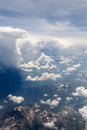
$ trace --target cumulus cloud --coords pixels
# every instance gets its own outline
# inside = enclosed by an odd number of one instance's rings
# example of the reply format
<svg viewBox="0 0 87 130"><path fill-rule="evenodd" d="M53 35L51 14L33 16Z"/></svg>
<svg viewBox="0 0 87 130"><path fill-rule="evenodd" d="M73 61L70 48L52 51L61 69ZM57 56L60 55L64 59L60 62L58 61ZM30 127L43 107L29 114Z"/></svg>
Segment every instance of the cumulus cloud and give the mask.
<svg viewBox="0 0 87 130"><path fill-rule="evenodd" d="M52 96L56 97L59 95L55 94Z"/></svg>
<svg viewBox="0 0 87 130"><path fill-rule="evenodd" d="M66 99L68 102L72 100L74 98L70 97L66 97Z"/></svg>
<svg viewBox="0 0 87 130"><path fill-rule="evenodd" d="M78 112L79 110L79 112L86 121L87 119L87 106L83 106L82 108L79 108Z"/></svg>
<svg viewBox="0 0 87 130"><path fill-rule="evenodd" d="M54 121L50 121L50 122L43 123L44 126L49 128L54 129L56 128L55 125Z"/></svg>
<svg viewBox="0 0 87 130"><path fill-rule="evenodd" d="M43 65L47 63L48 64L52 63L52 65L54 61L53 57L54 59L54 55L56 59L58 55L60 50L59 43L57 41L53 40L43 40L43 39L34 43L33 42L32 40L34 39L32 38L33 39L29 38L30 37L26 38L26 37L23 39L19 39L17 42L17 46L18 44L17 48L19 48L22 59L23 57L23 62L26 63L31 62L29 61L34 61L33 64L36 63L35 65L38 64L38 63Z"/></svg>
<svg viewBox="0 0 87 130"><path fill-rule="evenodd" d="M44 69L47 70L45 69L49 70L56 69L57 68L55 64L54 63L53 59L49 56L47 56L46 53L45 55L43 51L40 56L41 57L38 57L35 61L31 61L27 63L21 64L20 67L25 70L29 70L28 71L32 69L37 69L38 70ZM32 70L32 71L33 71L34 70Z"/></svg>
<svg viewBox="0 0 87 130"><path fill-rule="evenodd" d="M69 57L67 57L61 56L60 59L60 64L64 64L68 65L74 61Z"/></svg>
<svg viewBox="0 0 87 130"><path fill-rule="evenodd" d="M49 63L54 61L48 56L43 53L45 52L43 52L37 61L37 62L43 62L44 65L44 62L48 62ZM43 60L44 61L42 61L42 60Z"/></svg>
<svg viewBox="0 0 87 130"><path fill-rule="evenodd" d="M87 97L87 89L84 88L86 87L81 86L76 88L76 92L72 93L73 96L80 96Z"/></svg>
<svg viewBox="0 0 87 130"><path fill-rule="evenodd" d="M10 27L0 27L0 63L7 65L11 65L16 66L18 61L18 57L16 47L16 41L18 38L22 38L26 33L26 31L16 28L16 30L14 27L14 29Z"/></svg>
<svg viewBox="0 0 87 130"><path fill-rule="evenodd" d="M81 66L80 62L79 64L76 64L71 67L68 67L66 70L66 72L70 72L74 71Z"/></svg>
<svg viewBox="0 0 87 130"><path fill-rule="evenodd" d="M24 100L24 98L20 96L14 96L11 94L8 95L9 100L13 101L14 103L18 103L19 104L23 102Z"/></svg>
<svg viewBox="0 0 87 130"><path fill-rule="evenodd" d="M77 69L73 67L68 67L66 70L67 72L71 72Z"/></svg>
<svg viewBox="0 0 87 130"><path fill-rule="evenodd" d="M51 80L55 80L62 77L61 76L60 74L48 73L42 73L41 77L38 76L34 77L28 76L27 75L26 80L37 81L41 81L51 79Z"/></svg>
<svg viewBox="0 0 87 130"><path fill-rule="evenodd" d="M4 109L3 108L3 105L0 105L0 110Z"/></svg>
<svg viewBox="0 0 87 130"><path fill-rule="evenodd" d="M49 94L44 94L45 97L49 96L47 95Z"/></svg>
<svg viewBox="0 0 87 130"><path fill-rule="evenodd" d="M49 99L45 101L43 100L40 101L41 104L46 104L52 107L54 107L58 106L59 102L60 104L61 98L56 98L58 99L52 99L54 100Z"/></svg>

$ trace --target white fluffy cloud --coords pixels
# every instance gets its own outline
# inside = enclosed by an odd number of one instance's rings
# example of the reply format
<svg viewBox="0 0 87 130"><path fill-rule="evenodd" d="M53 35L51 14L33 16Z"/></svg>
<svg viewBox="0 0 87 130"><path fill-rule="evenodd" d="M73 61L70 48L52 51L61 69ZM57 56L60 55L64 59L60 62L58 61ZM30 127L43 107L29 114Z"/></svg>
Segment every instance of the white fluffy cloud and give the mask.
<svg viewBox="0 0 87 130"><path fill-rule="evenodd" d="M55 125L54 121L50 121L50 122L43 123L44 126L52 129L55 129Z"/></svg>
<svg viewBox="0 0 87 130"><path fill-rule="evenodd" d="M55 80L62 77L61 76L60 74L48 73L42 73L42 74L39 78L39 76L34 77L28 76L27 75L26 80L37 81L41 81L51 79L51 80Z"/></svg>
<svg viewBox="0 0 87 130"><path fill-rule="evenodd" d="M66 70L66 72L71 72L75 70L81 66L80 62L79 64L76 64L71 67L68 67Z"/></svg>
<svg viewBox="0 0 87 130"><path fill-rule="evenodd" d="M44 94L45 97L49 96L47 95L49 94Z"/></svg>
<svg viewBox="0 0 87 130"><path fill-rule="evenodd" d="M25 70L29 70L28 71L32 69L35 69L39 70L44 69L42 70L46 69L44 70L48 69L47 70L57 69L56 65L55 65L53 60L49 55L48 57L45 53L44 55L44 52L42 52L39 58L38 57L35 61L31 61L27 63L21 64L20 67ZM33 71L34 70L32 70L32 71Z"/></svg>
<svg viewBox="0 0 87 130"><path fill-rule="evenodd" d="M14 103L18 103L19 104L24 101L24 98L20 96L14 96L11 94L8 95L9 100L13 101Z"/></svg>
<svg viewBox="0 0 87 130"><path fill-rule="evenodd" d="M78 112L79 110L79 112L86 121L87 119L87 106L83 106L82 108L79 108Z"/></svg>
<svg viewBox="0 0 87 130"><path fill-rule="evenodd" d="M76 92L72 93L73 96L80 96L87 97L87 89L86 89L82 86L76 88Z"/></svg>
<svg viewBox="0 0 87 130"><path fill-rule="evenodd" d="M46 104L52 107L54 107L58 106L59 102L60 104L61 99L60 96L59 98L51 100L52 99L45 100L47 101L41 100L40 103L42 104Z"/></svg>
<svg viewBox="0 0 87 130"><path fill-rule="evenodd" d="M70 97L66 97L66 99L68 102L72 100L74 98Z"/></svg>

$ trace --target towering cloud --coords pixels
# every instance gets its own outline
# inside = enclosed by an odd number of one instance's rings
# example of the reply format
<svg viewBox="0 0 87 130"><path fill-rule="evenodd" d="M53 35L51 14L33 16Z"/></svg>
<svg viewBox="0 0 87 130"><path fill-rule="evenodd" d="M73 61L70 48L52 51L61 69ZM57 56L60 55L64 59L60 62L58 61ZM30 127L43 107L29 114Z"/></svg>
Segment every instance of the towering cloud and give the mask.
<svg viewBox="0 0 87 130"><path fill-rule="evenodd" d="M5 28L6 27L0 27L0 63L7 65L11 65L15 66L17 63L17 56L18 58L16 47L16 41L17 39L22 37L25 33L26 32L20 29L7 28L9 27Z"/></svg>

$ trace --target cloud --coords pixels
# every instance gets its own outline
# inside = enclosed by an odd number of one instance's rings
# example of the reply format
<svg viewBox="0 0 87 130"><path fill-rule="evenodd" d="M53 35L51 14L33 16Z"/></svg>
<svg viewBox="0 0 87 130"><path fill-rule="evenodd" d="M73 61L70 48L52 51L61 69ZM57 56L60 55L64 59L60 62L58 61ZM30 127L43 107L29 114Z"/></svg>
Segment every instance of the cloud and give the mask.
<svg viewBox="0 0 87 130"><path fill-rule="evenodd" d="M44 94L45 97L49 96L47 95L49 94Z"/></svg>
<svg viewBox="0 0 87 130"><path fill-rule="evenodd" d="M43 123L44 126L52 129L56 129L54 121L50 121L50 122Z"/></svg>
<svg viewBox="0 0 87 130"><path fill-rule="evenodd" d="M68 102L72 100L74 98L70 97L66 97L66 99Z"/></svg>
<svg viewBox="0 0 87 130"><path fill-rule="evenodd" d="M55 94L52 96L56 97L59 95Z"/></svg>
<svg viewBox="0 0 87 130"><path fill-rule="evenodd" d="M60 64L64 64L68 65L74 61L69 57L67 57L61 56L60 59Z"/></svg>
<svg viewBox="0 0 87 130"><path fill-rule="evenodd" d="M82 108L79 108L78 112L79 110L79 112L86 121L87 119L87 106L83 106Z"/></svg>
<svg viewBox="0 0 87 130"><path fill-rule="evenodd" d="M45 101L44 100L40 100L41 105L42 104L46 104L52 107L54 107L58 106L59 102L60 104L61 98L56 98L58 99L52 99L54 100L49 99Z"/></svg>
<svg viewBox="0 0 87 130"><path fill-rule="evenodd" d="M71 72L77 69L73 67L68 67L66 70L66 72Z"/></svg>
<svg viewBox="0 0 87 130"><path fill-rule="evenodd" d="M4 0L0 2L0 7L3 14L4 15L6 15L6 11L10 13L11 15L13 12L14 16L15 17L17 17L17 15L16 16L14 15L17 14L21 14L19 15L18 16L21 16L21 15L30 18L33 17L37 17L42 18L53 19L54 17L54 20L60 18L69 17L73 15L73 13L76 17L78 14L78 12L82 13L84 9L85 10L86 10L87 4L86 0L82 1L82 0L81 1L77 0L78 1L72 0L71 1L71 3L69 0L61 1L53 0L55 1L49 1L51 0L45 1L47 0L42 1L38 0L35 4L35 1L34 0L30 1L32 0L21 0L23 1L19 0L20 1L15 0L15 2L10 0L6 1ZM3 11L4 9L4 13Z"/></svg>
<svg viewBox="0 0 87 130"><path fill-rule="evenodd" d="M41 55L38 59L37 62L40 62L38 63L42 62L42 64L45 64L45 62L48 63L50 63L54 61L50 58L52 57L50 57L45 54L44 53L43 51Z"/></svg>
<svg viewBox="0 0 87 130"><path fill-rule="evenodd" d="M14 29L10 27L0 27L0 63L7 65L11 65L16 66L18 61L18 57L16 47L16 41L18 38L22 38L22 35L23 37L26 33L26 31L16 28L16 30L14 27ZM4 51L4 55L3 53Z"/></svg>
<svg viewBox="0 0 87 130"><path fill-rule="evenodd" d="M2 20L3 24L6 20L6 25L0 25L3 26L11 26L16 27L15 26L20 28L24 28L29 31L32 37L32 39L36 41L46 39L44 40L49 39L53 40L52 39L62 42L63 44L64 42L65 47L78 44L83 44L87 42L86 31L83 29L81 29L73 24L72 22L67 20L51 22L46 19L42 18L43 19L39 18L30 18L28 19L24 18L20 18L20 20L16 18L12 17L14 18L9 18L0 16L0 20ZM11 23L14 23L10 25L10 22L8 21L12 21Z"/></svg>
<svg viewBox="0 0 87 130"><path fill-rule="evenodd" d="M11 66L15 66L18 67L26 73L26 79L29 80L35 81L51 79L55 80L59 78L61 78L61 73L59 72L58 61L59 63L58 59L61 54L63 54L64 49L66 50L65 48L63 43L58 41L58 39L50 39L50 40L42 38L38 40L39 39L35 40L33 39L33 35L29 35L28 31L23 30L18 28L4 27L0 27L0 42L1 40L0 47L0 63ZM69 57L65 58L67 57L62 56L60 60L62 61L59 61L63 64L68 64L72 62L72 59ZM64 71L67 72L71 72L75 70L81 66L81 64L79 63L69 67ZM72 48L68 48L67 51L69 51L70 52ZM70 23L66 23L67 27L69 24ZM4 56L3 54L4 51ZM65 24L64 25L65 27ZM65 55L65 52L64 53Z"/></svg>
<svg viewBox="0 0 87 130"><path fill-rule="evenodd" d="M11 94L8 95L9 100L13 101L14 103L18 103L19 104L23 102L24 100L24 98L20 96L14 96Z"/></svg>
<svg viewBox="0 0 87 130"><path fill-rule="evenodd" d="M66 72L70 72L74 71L81 66L80 62L79 64L76 64L71 67L68 67L66 70Z"/></svg>
<svg viewBox="0 0 87 130"><path fill-rule="evenodd" d="M1 106L0 104L0 110L4 109L3 108L2 104Z"/></svg>
<svg viewBox="0 0 87 130"><path fill-rule="evenodd" d="M59 45L55 42L57 41L48 41L44 42L40 41L34 43L30 37L29 38L29 33L26 31L22 30L18 28L1 27L0 30L0 42L1 40L0 47L0 63L1 63L8 66L13 66L18 67L27 73L26 79L29 80L35 81L36 80L44 80L51 79L56 80L56 79L61 77L61 74L54 73L57 71L57 67L56 67L54 59L52 53L57 54L58 54ZM29 76L29 74L31 71L32 73ZM33 74L36 73L36 75ZM4 51L4 56L3 54ZM53 45L54 43L54 47ZM40 73L41 71L41 75ZM39 76L40 75L42 76Z"/></svg>
<svg viewBox="0 0 87 130"><path fill-rule="evenodd" d="M35 61L31 61L27 63L21 64L20 67L24 70L28 70L29 72L29 68L31 70L32 69L36 69L39 70L44 69L42 70L46 69L44 70L48 69L47 70L57 69L56 65L55 65L53 60L49 55L48 57L45 53L44 55L44 52L42 52L39 58L38 57ZM32 71L33 71L34 70L32 70Z"/></svg>
<svg viewBox="0 0 87 130"><path fill-rule="evenodd" d="M62 42L67 46L71 44L73 45L81 43L82 44L87 43L87 36L86 38L87 30L87 17L85 12L87 12L87 4L86 0L82 1L84 0L70 0L72 1L66 0L65 1L61 0L62 1L54 0L55 1L50 0L46 1L46 0L43 1L37 0L37 2L33 1L35 0L18 0L20 1L15 0L15 2L10 0L5 1L5 0L1 1L0 2L0 25L3 26L10 26L23 28L27 30L30 30L31 34L33 33L36 36L33 38L38 39L40 39L45 36L45 38L51 37L50 38L50 39L54 38Z"/></svg>
<svg viewBox="0 0 87 130"><path fill-rule="evenodd" d="M86 89L82 86L76 88L76 92L72 93L73 96L78 96L87 97L87 89Z"/></svg>
<svg viewBox="0 0 87 130"><path fill-rule="evenodd" d="M37 81L50 80L48 79L55 80L59 78L61 78L61 75L60 74L48 73L42 73L41 77L38 76L34 77L28 76L27 75L26 80Z"/></svg>

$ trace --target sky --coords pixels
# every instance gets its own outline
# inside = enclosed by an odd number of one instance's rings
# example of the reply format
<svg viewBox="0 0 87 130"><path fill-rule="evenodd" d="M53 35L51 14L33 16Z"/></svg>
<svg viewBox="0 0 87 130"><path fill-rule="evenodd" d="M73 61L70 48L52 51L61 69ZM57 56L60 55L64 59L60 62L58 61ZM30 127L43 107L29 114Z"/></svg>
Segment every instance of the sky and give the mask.
<svg viewBox="0 0 87 130"><path fill-rule="evenodd" d="M7 66L11 66L15 68L16 67L22 70L26 76L25 77L25 81L43 81L48 79L56 81L54 80L58 79L61 80L65 75L70 74L75 71L79 69L82 65L78 62L79 63L74 63L73 59L69 58L71 57L66 57L62 56L59 60L58 57L60 51L62 46L63 47L67 50L72 53L71 48L67 49L67 47L71 47L74 45L77 47L81 47L85 44L86 54L84 51L83 55L87 55L87 0L0 0L0 65L1 63ZM4 71L3 67L0 67L0 71L2 71L0 77L4 77L8 77L7 79L8 84L2 81L3 78L1 78L1 85L6 87L0 88L0 90L1 94L6 96L10 92L15 88L17 89L21 81L21 79L20 74L18 70L13 71L10 69ZM74 96L84 96L87 94L87 90L83 87L78 87L74 93L73 92ZM24 100L22 97L12 96L11 94L7 96L11 101L15 102L20 103ZM49 100L46 102L42 100L43 105L44 104L50 104L55 106L58 105L59 101L56 101L56 105L54 100L51 101ZM61 67L59 70L58 66L57 61L60 60L60 67L62 63L63 64L67 66L66 67L61 73ZM83 111L87 109L87 105L85 109L84 107L79 111ZM16 76L16 71L18 72L17 77L14 76L15 74ZM9 71L11 76L12 75L10 79L9 80ZM79 51L75 50L77 55ZM9 89L5 92L3 91ZM82 93L79 92L82 91ZM16 83L17 85L14 84Z"/></svg>
<svg viewBox="0 0 87 130"><path fill-rule="evenodd" d="M10 94L8 97L11 101L15 102L20 103L25 99L19 96L13 96L10 92L16 91L14 90L19 86L20 88L21 84L21 80L20 72L17 70L20 69L25 75L25 81L44 81L49 79L54 81L58 79L60 80L65 76L68 74L72 74L72 72L77 71L81 66L82 65L78 62L74 63L73 59L69 57L64 56L58 57L60 51L60 55L63 50L61 50L65 48L64 53L66 50L72 53L73 49L69 48L69 49L66 48L71 47L74 45L78 48L85 46L85 52L81 53L80 51L81 56L87 55L87 0L0 0L0 64L3 64L8 67L13 67L18 69L11 70L14 68L9 68L5 70L4 67L0 66L0 77L2 77L0 82L2 86L6 86L0 88L0 94L2 97L8 95L6 94ZM72 94L75 96L80 96L87 97L84 95L87 95L87 90L83 87L78 87L74 93ZM52 101L48 99L47 101L41 100L42 104L54 105L55 106L59 104L59 100L52 100ZM62 70L59 67L57 61L60 60L59 64L61 67L63 63L67 67ZM87 106L79 110L81 112L87 111ZM77 48L73 53L75 59L76 58L74 54L75 52L77 56L79 52ZM4 81L4 77L8 77L5 83ZM4 93L4 90L6 90L6 93ZM87 115L87 114L84 113L84 115Z"/></svg>
<svg viewBox="0 0 87 130"><path fill-rule="evenodd" d="M41 39L46 38L53 39L57 39L61 42L66 44L67 43L73 44L80 43L86 43L87 41L86 35L87 29L87 1L85 0L43 0L0 0L0 26L3 27L15 27L20 28L26 30L30 33L31 37L33 36L34 39Z"/></svg>

